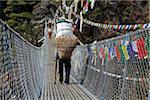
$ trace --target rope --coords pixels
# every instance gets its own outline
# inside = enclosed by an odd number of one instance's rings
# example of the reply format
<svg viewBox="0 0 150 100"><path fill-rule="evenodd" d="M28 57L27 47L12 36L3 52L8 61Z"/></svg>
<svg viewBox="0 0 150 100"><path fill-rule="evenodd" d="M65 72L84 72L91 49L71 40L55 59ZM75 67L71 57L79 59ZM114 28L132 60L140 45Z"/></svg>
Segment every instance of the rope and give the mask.
<svg viewBox="0 0 150 100"><path fill-rule="evenodd" d="M150 23L143 24L139 24L127 25L112 25L108 24L96 23L86 19L83 19L83 22L89 25L94 26L99 28L110 29L122 30L126 30L135 29L133 30L138 29L150 28ZM73 14L76 18L80 18L78 14L77 16L74 12Z"/></svg>
<svg viewBox="0 0 150 100"><path fill-rule="evenodd" d="M41 94L40 94L43 87L43 80L44 80L43 76L44 72L43 67L44 62L43 59L44 58L42 54L43 47L38 47L34 46L22 37L16 32L11 28L6 23L1 20L0 21L0 71L1 69L0 76L1 76L0 79L1 80L0 85L1 90L0 95L0 99L3 100L9 100L13 99L18 100L28 99L29 100L38 100Z"/></svg>
<svg viewBox="0 0 150 100"><path fill-rule="evenodd" d="M82 18L83 22L89 25L94 26L99 28L108 29L123 30L129 30L134 29L132 30L139 29L150 28L150 23L140 24L135 24L131 25L133 24L123 25L116 25L112 24L114 25L109 24L105 24L93 22L89 20L85 19ZM74 6L75 8L75 5L77 1L74 1L71 5L70 7L66 6L65 0L62 4L62 5L65 9L69 9L67 8L72 9ZM81 20L80 16L75 13L77 12L73 12L73 14L76 18L80 18ZM81 24L80 26L82 26Z"/></svg>
<svg viewBox="0 0 150 100"><path fill-rule="evenodd" d="M120 61L117 60L117 56L115 54L116 51L113 51L112 55L114 56L112 58L108 56L110 52L109 53L109 48L113 48L116 46L123 46L123 41L129 41L130 42L138 41L143 38L145 42L145 46L140 49L140 53L146 50L149 50L148 43L149 32L150 30L148 29L141 29L143 30L138 30L134 32L131 32L125 35L104 40L94 44L88 44L83 46L79 46L73 51L71 59L71 65L73 66L71 71L71 75L79 82L83 81L82 86L84 87L94 95L98 98L102 98L108 100L119 100L117 99L126 100L147 100L150 94L149 93L149 85L150 77L149 75L150 71L149 58L147 57L150 53L144 53L147 54L143 56L146 56L141 58L138 57L139 52L137 52L136 52L134 56L129 55L131 59L124 59L125 55L121 55ZM108 52L104 52L104 58L99 57L100 48L105 48L108 47ZM119 41L122 41L120 45ZM122 49L119 49L120 54L121 54L120 50ZM88 62L85 61L88 59ZM96 47L96 51L95 53L95 49ZM127 53L131 53L131 51ZM142 44L139 45L142 46ZM142 55L144 54L143 52ZM85 73L86 70L86 75Z"/></svg>

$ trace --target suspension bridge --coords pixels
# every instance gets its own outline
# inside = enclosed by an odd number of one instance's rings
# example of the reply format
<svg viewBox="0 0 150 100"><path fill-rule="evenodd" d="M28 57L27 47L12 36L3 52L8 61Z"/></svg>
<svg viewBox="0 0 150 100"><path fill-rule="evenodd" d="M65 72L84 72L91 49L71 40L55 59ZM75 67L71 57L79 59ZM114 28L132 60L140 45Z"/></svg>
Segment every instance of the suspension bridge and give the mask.
<svg viewBox="0 0 150 100"><path fill-rule="evenodd" d="M106 59L104 63L99 54L98 49L108 47L112 47L119 44L116 43L117 40L121 40L134 41L131 36L136 36L137 40L141 37L146 40L146 45L149 46L150 34L150 29L144 29L133 32L126 35L117 37L110 39L105 40L94 44L88 44L84 46L77 46L73 52L71 59L72 68L71 71L71 81L69 85L61 84L57 81L54 85L54 54L55 50L52 44L53 40L49 40L47 33L44 37L45 37L43 45L40 47L36 47L23 38L16 32L12 29L4 22L0 20L0 100L149 100L150 94L150 62L148 57L143 57L145 58L139 60L137 56L131 58L127 60L124 58L120 58L120 61L118 61L116 53L116 58L111 55L107 62ZM110 44L114 41L114 45ZM47 31L45 28L45 34Z"/></svg>

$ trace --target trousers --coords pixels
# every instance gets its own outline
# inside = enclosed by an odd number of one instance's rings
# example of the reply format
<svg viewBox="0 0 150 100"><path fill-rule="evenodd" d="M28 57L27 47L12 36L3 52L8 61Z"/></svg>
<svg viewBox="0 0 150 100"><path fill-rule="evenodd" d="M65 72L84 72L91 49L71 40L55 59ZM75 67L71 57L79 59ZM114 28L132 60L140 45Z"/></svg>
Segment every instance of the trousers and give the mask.
<svg viewBox="0 0 150 100"><path fill-rule="evenodd" d="M65 65L65 83L69 84L69 80L71 67L71 60L69 59L70 60L63 59L59 59L59 77L60 75L59 80L62 84L63 80L63 68Z"/></svg>

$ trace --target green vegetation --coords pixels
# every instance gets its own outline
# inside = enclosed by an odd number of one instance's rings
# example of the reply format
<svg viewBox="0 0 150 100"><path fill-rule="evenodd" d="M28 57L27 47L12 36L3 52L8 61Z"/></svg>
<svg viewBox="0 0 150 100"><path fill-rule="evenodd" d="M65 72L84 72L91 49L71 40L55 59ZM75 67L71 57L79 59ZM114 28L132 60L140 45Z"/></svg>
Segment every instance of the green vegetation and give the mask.
<svg viewBox="0 0 150 100"><path fill-rule="evenodd" d="M0 18L8 23L13 29L19 33L26 39L30 41L31 43L36 44L36 42L40 37L37 36L39 35L34 35L33 37L33 33L36 33L34 29L32 23L31 25L31 21L33 18L34 17L32 13L33 7L35 5L39 2L35 1L37 0L31 1L30 2L26 0L14 0L16 1L10 0L6 0L8 1L1 1L0 4L1 8L0 6L0 14L1 14Z"/></svg>

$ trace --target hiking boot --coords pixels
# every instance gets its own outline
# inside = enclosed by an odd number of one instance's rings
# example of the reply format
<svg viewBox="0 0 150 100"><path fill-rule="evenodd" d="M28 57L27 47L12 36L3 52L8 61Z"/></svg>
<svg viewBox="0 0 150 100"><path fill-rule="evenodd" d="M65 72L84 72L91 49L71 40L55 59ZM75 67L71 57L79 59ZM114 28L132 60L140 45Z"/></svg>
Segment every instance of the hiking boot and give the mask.
<svg viewBox="0 0 150 100"><path fill-rule="evenodd" d="M69 84L69 81L64 80L66 81L63 83Z"/></svg>

